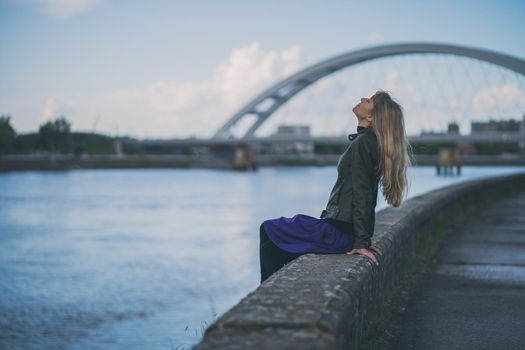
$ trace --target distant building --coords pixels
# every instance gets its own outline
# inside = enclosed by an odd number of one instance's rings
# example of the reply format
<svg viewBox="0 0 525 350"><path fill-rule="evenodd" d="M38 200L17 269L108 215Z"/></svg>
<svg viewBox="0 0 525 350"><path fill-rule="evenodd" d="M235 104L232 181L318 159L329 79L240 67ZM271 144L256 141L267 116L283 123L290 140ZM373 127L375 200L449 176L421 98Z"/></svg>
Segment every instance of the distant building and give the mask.
<svg viewBox="0 0 525 350"><path fill-rule="evenodd" d="M273 147L274 152L281 153L293 153L310 154L314 152L314 141L297 141L289 140L291 141L280 142L276 142ZM284 139L288 138L292 139L296 137L305 137L307 138L311 136L310 131L310 127L307 125L279 125L276 132L271 136L277 139Z"/></svg>
<svg viewBox="0 0 525 350"><path fill-rule="evenodd" d="M447 133L450 134L459 134L459 125L455 122L453 122L448 124Z"/></svg>
<svg viewBox="0 0 525 350"><path fill-rule="evenodd" d="M433 136L438 135L455 134L459 134L459 126L456 122L452 122L447 125L447 131L427 131L423 130L420 134L420 135L425 136L429 135Z"/></svg>
<svg viewBox="0 0 525 350"><path fill-rule="evenodd" d="M437 131L429 130L431 131L422 130L420 134L420 135L424 136L431 135L445 135L446 133L442 131Z"/></svg>
<svg viewBox="0 0 525 350"><path fill-rule="evenodd" d="M274 135L281 136L310 136L310 127L307 125L279 125L277 131Z"/></svg>
<svg viewBox="0 0 525 350"><path fill-rule="evenodd" d="M524 121L520 121L512 119L508 120L502 120L500 121L490 120L487 122L471 122L471 134L477 133L496 132L519 132L522 128Z"/></svg>

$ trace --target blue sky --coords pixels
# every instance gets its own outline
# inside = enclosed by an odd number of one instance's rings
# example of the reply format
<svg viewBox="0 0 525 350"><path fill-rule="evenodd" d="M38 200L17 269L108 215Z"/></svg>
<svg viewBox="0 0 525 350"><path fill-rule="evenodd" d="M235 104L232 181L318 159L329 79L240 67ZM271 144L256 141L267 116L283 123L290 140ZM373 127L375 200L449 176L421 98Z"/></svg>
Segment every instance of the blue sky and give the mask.
<svg viewBox="0 0 525 350"><path fill-rule="evenodd" d="M525 1L519 1L280 1L227 1L39 0L5 0L0 3L0 43L2 50L0 61L0 113L11 115L14 128L20 132L36 131L40 124L59 115L65 115L72 122L74 130L127 134L140 137L159 137L208 136L238 108L262 89L291 73L333 55L369 46L399 42L423 41L449 43L489 49L525 58ZM523 97L519 85L514 92L520 101ZM444 125L428 120L428 127Z"/></svg>

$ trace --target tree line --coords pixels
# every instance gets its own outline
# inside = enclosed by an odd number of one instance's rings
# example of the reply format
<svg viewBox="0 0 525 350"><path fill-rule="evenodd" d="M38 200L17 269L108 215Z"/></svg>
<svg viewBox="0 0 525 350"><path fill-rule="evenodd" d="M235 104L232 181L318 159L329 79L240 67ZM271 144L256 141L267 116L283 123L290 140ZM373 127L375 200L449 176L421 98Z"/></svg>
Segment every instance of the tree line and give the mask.
<svg viewBox="0 0 525 350"><path fill-rule="evenodd" d="M73 133L71 129L71 124L65 116L60 116L53 120L49 120L39 126L38 132L22 134L17 133L11 124L11 115L0 115L0 154L21 154L42 152L46 153L61 154L77 154L88 153L109 154L114 152L113 143L114 139L111 137L89 133Z"/></svg>

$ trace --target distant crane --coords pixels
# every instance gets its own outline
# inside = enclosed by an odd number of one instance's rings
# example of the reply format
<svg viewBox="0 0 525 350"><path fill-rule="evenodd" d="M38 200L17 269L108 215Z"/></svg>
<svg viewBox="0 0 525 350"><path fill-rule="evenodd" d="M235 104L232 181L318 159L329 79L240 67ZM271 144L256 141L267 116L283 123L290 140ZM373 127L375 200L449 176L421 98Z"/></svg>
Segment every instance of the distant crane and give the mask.
<svg viewBox="0 0 525 350"><path fill-rule="evenodd" d="M118 125L117 123L115 127L116 129L116 135L114 141L114 151L118 158L122 158L123 156L122 146L121 142L119 138L119 132Z"/></svg>
<svg viewBox="0 0 525 350"><path fill-rule="evenodd" d="M98 113L93 123L92 128L92 134L94 134L98 123L101 117L100 113Z"/></svg>

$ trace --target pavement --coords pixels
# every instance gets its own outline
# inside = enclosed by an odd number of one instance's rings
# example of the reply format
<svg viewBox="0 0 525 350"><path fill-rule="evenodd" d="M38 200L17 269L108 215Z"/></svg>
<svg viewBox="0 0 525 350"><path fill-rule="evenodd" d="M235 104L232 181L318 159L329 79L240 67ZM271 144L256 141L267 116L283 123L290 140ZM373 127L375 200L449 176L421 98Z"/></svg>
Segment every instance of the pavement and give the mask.
<svg viewBox="0 0 525 350"><path fill-rule="evenodd" d="M396 348L403 349L506 349L525 349L525 191L502 199L497 199L483 208L478 216L469 218L452 225L449 229L438 252L433 265L406 308L399 339Z"/></svg>

